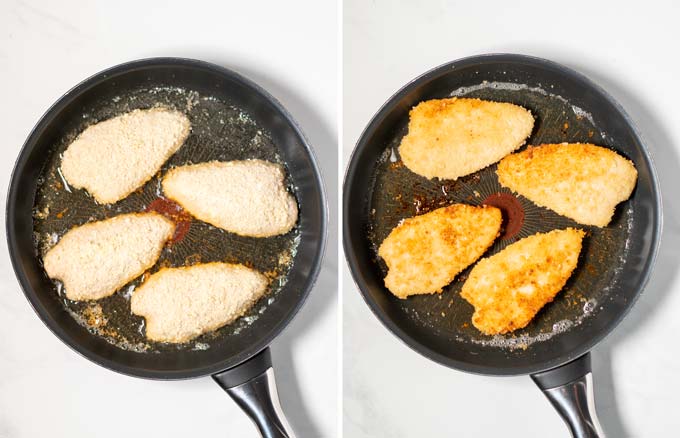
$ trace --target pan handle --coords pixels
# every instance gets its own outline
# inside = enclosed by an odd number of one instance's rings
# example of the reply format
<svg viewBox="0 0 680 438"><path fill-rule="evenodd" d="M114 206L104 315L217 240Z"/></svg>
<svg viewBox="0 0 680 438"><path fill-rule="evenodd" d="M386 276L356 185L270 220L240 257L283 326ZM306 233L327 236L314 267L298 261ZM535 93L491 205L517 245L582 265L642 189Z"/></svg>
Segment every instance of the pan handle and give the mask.
<svg viewBox="0 0 680 438"><path fill-rule="evenodd" d="M530 376L546 396L567 424L574 438L606 438L598 419L595 409L590 352L562 366Z"/></svg>
<svg viewBox="0 0 680 438"><path fill-rule="evenodd" d="M232 397L241 408L254 422L263 438L296 438L281 408L274 375L270 351L268 347L245 362L231 369L212 375L213 379Z"/></svg>

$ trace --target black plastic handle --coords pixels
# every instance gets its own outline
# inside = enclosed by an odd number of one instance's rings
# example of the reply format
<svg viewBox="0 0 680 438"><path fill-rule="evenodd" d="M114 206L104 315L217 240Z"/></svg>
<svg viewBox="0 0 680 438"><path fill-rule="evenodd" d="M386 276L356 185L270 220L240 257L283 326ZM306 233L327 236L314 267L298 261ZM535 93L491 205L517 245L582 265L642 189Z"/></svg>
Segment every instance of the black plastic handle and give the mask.
<svg viewBox="0 0 680 438"><path fill-rule="evenodd" d="M245 362L231 369L212 375L213 379L232 397L241 408L254 422L263 438L296 438L281 408L275 381L272 365L271 354L269 348L265 349Z"/></svg>
<svg viewBox="0 0 680 438"><path fill-rule="evenodd" d="M568 426L574 438L604 438L605 435L600 425L595 409L590 352L564 365L547 371L531 375L533 380L551 402Z"/></svg>

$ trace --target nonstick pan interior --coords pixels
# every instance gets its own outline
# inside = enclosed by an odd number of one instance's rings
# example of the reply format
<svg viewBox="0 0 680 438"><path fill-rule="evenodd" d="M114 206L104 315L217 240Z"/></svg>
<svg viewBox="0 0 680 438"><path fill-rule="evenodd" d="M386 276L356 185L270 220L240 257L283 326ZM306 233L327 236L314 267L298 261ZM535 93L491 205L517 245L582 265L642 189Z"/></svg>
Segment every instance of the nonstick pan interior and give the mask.
<svg viewBox="0 0 680 438"><path fill-rule="evenodd" d="M180 165L217 160L233 160L256 158L284 165L270 136L242 110L224 101L181 88L142 88L127 91L108 100L97 101L93 106L83 108L83 117L72 121L72 125L63 128L69 133L56 146L41 177L34 208L34 229L40 259L66 231L82 224L126 213L154 210L166 214L176 222L176 232L172 242L164 248L158 262L144 275L134 280L112 296L94 301L71 301L64 296L61 285L57 284L56 290L68 312L85 327L123 349L152 352L165 350L210 348L213 341L239 332L255 321L276 298L287 277L299 237L299 230L295 229L284 235L261 239L244 237L222 231L206 223L196 220L162 195L161 181L167 169ZM86 191L70 188L60 172L61 155L75 137L89 125L138 108L147 108L156 106L174 108L186 114L191 121L192 131L186 142L164 165L160 172L139 190L115 204L98 205ZM144 318L130 314L130 296L143 280L161 267L176 267L215 261L226 261L246 264L269 275L271 282L267 296L235 323L184 344L166 344L147 341L144 335ZM289 191L295 192L289 181Z"/></svg>
<svg viewBox="0 0 680 438"><path fill-rule="evenodd" d="M529 58L499 55L466 60L438 68L405 87L382 108L361 137L346 176L345 205L362 205L361 214L355 218L345 217L345 248L357 282L368 303L385 324L412 347L429 357L448 365L479 373L512 374L532 372L558 365L584 352L612 328L633 302L646 277L648 265L655 249L659 222L655 181L644 148L624 114L609 98L582 77L557 65ZM607 228L587 227L540 207L500 186L495 175L496 165L455 181L428 180L409 171L399 159L398 146L407 129L409 109L420 101L451 96L472 97L514 103L531 110L537 122L527 144L571 142L587 142L610 147L634 161L639 173L638 184L630 200L619 205L613 220ZM474 308L458 295L471 267L462 273L441 294L409 297L406 301L395 298L382 286L387 267L377 255L378 246L401 219L457 202L478 205L486 203L502 207L506 221L504 232L485 256L493 254L519 239L536 233L576 226L587 231L578 268L554 302L546 306L528 326L509 335L484 336L471 325L471 318ZM359 193L360 187L370 187L368 197Z"/></svg>
<svg viewBox="0 0 680 438"><path fill-rule="evenodd" d="M8 212L8 232L12 250L21 253L15 267L29 298L45 322L65 341L90 358L115 370L148 377L175 378L202 375L238 364L265 347L299 309L315 276L323 244L324 226L323 197L317 171L301 133L283 109L260 89L235 74L211 65L194 61L157 59L123 65L97 75L70 92L46 114L29 139L17 164L11 193L20 187L25 198L10 198ZM155 106L171 107L183 112L191 119L192 131L186 142L154 178L133 194L113 205L98 205L85 191L70 188L59 172L60 154L86 126L137 108L149 108ZM161 196L160 180L167 169L179 165L215 160L234 160L258 158L282 164L287 172L289 191L297 197L300 213L297 227L286 235L263 239L240 237L193 219ZM223 261L246 264L265 273L271 280L269 291L249 312L233 324L181 345L147 342L144 336L143 318L132 315L129 306L130 294L142 279L164 266L182 266L209 261ZM41 254L73 226L123 213L155 210L170 214L178 225L173 241L162 252L159 262L142 277L133 281L112 296L95 302L73 302L63 296L60 286L47 279L40 264ZM27 233L30 224L34 232Z"/></svg>

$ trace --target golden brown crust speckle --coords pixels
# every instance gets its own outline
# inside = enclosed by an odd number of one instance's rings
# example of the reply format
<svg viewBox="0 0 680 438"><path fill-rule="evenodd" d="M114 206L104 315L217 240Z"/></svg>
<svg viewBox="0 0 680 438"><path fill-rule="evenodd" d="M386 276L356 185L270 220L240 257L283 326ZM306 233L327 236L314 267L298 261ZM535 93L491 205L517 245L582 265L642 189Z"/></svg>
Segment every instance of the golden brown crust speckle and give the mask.
<svg viewBox="0 0 680 438"><path fill-rule="evenodd" d="M482 169L496 162L522 145L533 129L534 119L528 110L513 104L454 97L446 99L435 99L422 102L410 110L409 132L402 140L399 151L404 164L412 171L427 178L456 179Z"/></svg>
<svg viewBox="0 0 680 438"><path fill-rule="evenodd" d="M609 149L591 144L546 144L528 148L524 151L506 157L498 164L497 175L501 184L526 197L536 204L545 207L585 225L605 226L610 222L617 204L629 198L636 184L637 172L632 162Z"/></svg>
<svg viewBox="0 0 680 438"><path fill-rule="evenodd" d="M536 234L517 241L500 252L477 263L468 276L460 295L476 308L472 319L473 325L483 333L490 335L507 333L526 326L544 305L552 301L571 275L577 264L583 237L585 233L581 230L570 228Z"/></svg>
<svg viewBox="0 0 680 438"><path fill-rule="evenodd" d="M397 297L404 298L410 295L441 292L442 288L451 282L458 273L477 260L488 249L499 234L502 218L500 210L494 207L478 207L461 204L454 204L422 215L406 219L391 232L379 247L379 255L383 258L389 269L385 282L386 287Z"/></svg>

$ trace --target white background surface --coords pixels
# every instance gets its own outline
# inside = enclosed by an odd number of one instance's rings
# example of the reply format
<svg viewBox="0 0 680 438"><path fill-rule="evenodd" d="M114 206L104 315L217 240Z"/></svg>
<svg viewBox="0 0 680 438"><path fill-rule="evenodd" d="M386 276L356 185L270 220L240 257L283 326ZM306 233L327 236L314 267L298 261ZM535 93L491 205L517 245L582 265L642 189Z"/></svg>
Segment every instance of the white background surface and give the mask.
<svg viewBox="0 0 680 438"><path fill-rule="evenodd" d="M198 58L231 68L253 79L280 100L296 118L314 146L325 176L333 218L337 199L337 99L336 2L297 2L164 2L122 1L96 2L3 0L0 4L0 172L2 217L4 221L5 196L13 162L30 130L50 104L78 82L107 67L138 58L157 56L178 56ZM256 429L225 393L208 378L177 382L156 382L121 376L90 363L66 347L43 326L24 298L13 275L3 237L0 255L0 438L157 436L174 437L256 437ZM272 347L281 401L300 437L335 437L337 404L336 362L337 308L336 302L337 228L333 224L323 272L303 310Z"/></svg>
<svg viewBox="0 0 680 438"><path fill-rule="evenodd" d="M680 327L680 280L676 274L680 250L680 206L677 201L680 184L680 127L677 44L680 40L677 19L680 15L678 2L647 2L634 9L623 6L627 2L519 2L501 1L479 2L363 0L344 0L344 156L346 161L364 126L383 103L404 84L432 67L461 57L488 52L514 52L546 57L581 71L606 88L621 103L637 123L655 159L665 202L665 221L662 245L654 276L637 305L624 322L593 353L597 405L603 426L611 438L676 436L680 427L677 407L680 403L679 351L677 337ZM413 352L382 327L355 290L346 268L344 274L344 435L353 438L384 437L569 437L561 420L528 377L488 378L465 374L438 365Z"/></svg>

